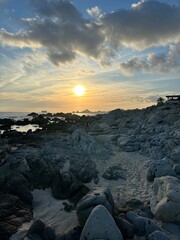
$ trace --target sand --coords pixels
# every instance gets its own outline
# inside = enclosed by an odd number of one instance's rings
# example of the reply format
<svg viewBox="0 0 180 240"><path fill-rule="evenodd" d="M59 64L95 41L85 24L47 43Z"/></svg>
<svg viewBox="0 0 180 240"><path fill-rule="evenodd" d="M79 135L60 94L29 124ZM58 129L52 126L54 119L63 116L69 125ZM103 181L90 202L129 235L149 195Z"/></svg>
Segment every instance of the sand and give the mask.
<svg viewBox="0 0 180 240"><path fill-rule="evenodd" d="M146 177L147 168L151 159L148 158L135 153L120 152L117 146L112 145L110 141L110 135L98 135L94 136L97 141L104 145L109 145L112 149L112 156L107 160L102 160L96 159L96 155L93 160L96 162L98 171L100 176L104 173L105 169L110 166L120 164L123 170L124 175L125 179L111 180L107 180L101 177L97 185L92 182L86 185L91 188L91 189L96 186L105 187L109 187L112 193L115 202L118 207L122 207L126 201L132 198L137 198L146 203L148 202L150 198L151 184L147 182ZM74 210L69 213L63 210L64 206L62 200L57 200L52 197L50 189L44 190L33 190L33 206L34 212L33 219L41 218L48 225L54 228L56 233L61 233L66 232L71 229L78 224L76 213ZM26 234L27 230L32 222L23 224L19 231L10 238L10 240L17 240L21 239ZM67 169L70 164L66 163L65 168Z"/></svg>

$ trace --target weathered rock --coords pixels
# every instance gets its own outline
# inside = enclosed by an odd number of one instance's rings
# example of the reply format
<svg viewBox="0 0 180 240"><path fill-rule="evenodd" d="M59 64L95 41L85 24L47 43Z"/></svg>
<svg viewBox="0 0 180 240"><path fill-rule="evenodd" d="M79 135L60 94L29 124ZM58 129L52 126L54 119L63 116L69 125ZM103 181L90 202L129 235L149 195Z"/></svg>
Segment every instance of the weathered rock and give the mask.
<svg viewBox="0 0 180 240"><path fill-rule="evenodd" d="M178 147L174 148L171 154L171 158L174 163L176 164L180 164L180 146L176 146Z"/></svg>
<svg viewBox="0 0 180 240"><path fill-rule="evenodd" d="M168 238L166 234L161 231L157 230L155 231L148 236L148 240L170 240L170 238Z"/></svg>
<svg viewBox="0 0 180 240"><path fill-rule="evenodd" d="M114 217L114 219L123 236L123 238L133 238L133 237L135 233L135 228L133 224L132 224L128 221L120 217Z"/></svg>
<svg viewBox="0 0 180 240"><path fill-rule="evenodd" d="M141 236L145 235L147 236L153 232L157 230L161 230L160 229L156 224L154 224L152 220L144 217L142 217L133 212L128 212L126 215L126 216L129 222L130 221L135 227L135 231L137 234L137 235Z"/></svg>
<svg viewBox="0 0 180 240"><path fill-rule="evenodd" d="M171 176L176 176L176 174L173 169L168 159L161 159L163 160L158 160L150 164L149 168L148 169L147 176L147 180L149 181L153 181L154 179L155 178L168 175Z"/></svg>
<svg viewBox="0 0 180 240"><path fill-rule="evenodd" d="M92 136L91 136L84 131L80 129L78 129L74 131L71 137L72 142L73 146L80 150L84 151L88 153L91 153L95 152L95 142Z"/></svg>
<svg viewBox="0 0 180 240"><path fill-rule="evenodd" d="M124 208L128 209L128 211L132 211L139 215L143 217L150 218L154 217L153 216L149 206L138 199L134 198L132 198L128 200L125 204Z"/></svg>
<svg viewBox="0 0 180 240"><path fill-rule="evenodd" d="M0 195L0 239L7 240L9 240L10 236L15 233L22 224L31 220L32 218L32 213L28 204L23 203L18 197L12 195L6 194L2 194L4 195Z"/></svg>
<svg viewBox="0 0 180 240"><path fill-rule="evenodd" d="M30 204L31 206L32 200L33 198L29 188L29 183L27 179L25 176L16 170L16 166L11 162L12 163L7 163L3 165L0 169L0 193L8 193L17 195L21 200Z"/></svg>
<svg viewBox="0 0 180 240"><path fill-rule="evenodd" d="M104 206L100 205L95 207L88 218L81 234L80 240L81 240L103 239L120 240L124 240L123 239L122 235L111 215L107 209Z"/></svg>
<svg viewBox="0 0 180 240"><path fill-rule="evenodd" d="M89 188L84 185L80 182L77 181L71 172L64 172L66 173L59 174L53 179L51 187L52 194L55 198L60 199L69 199L76 204L89 190Z"/></svg>
<svg viewBox="0 0 180 240"><path fill-rule="evenodd" d="M125 179L125 177L123 169L119 166L110 166L112 167L108 167L103 174L102 177L109 180L118 180L119 178L124 179Z"/></svg>
<svg viewBox="0 0 180 240"><path fill-rule="evenodd" d="M42 220L38 219L36 220L35 220L29 229L27 235L34 234L36 234L41 235L43 232L45 228L45 224Z"/></svg>
<svg viewBox="0 0 180 240"><path fill-rule="evenodd" d="M55 171L51 164L46 162L42 159L36 158L36 156L33 160L31 157L26 157L27 162L30 169L30 173L31 181L34 186L34 188L46 188L50 187L52 180L55 174Z"/></svg>
<svg viewBox="0 0 180 240"><path fill-rule="evenodd" d="M178 175L180 175L180 164L175 164L173 167L174 172Z"/></svg>
<svg viewBox="0 0 180 240"><path fill-rule="evenodd" d="M152 191L152 195L150 200L150 204L151 210L155 217L160 220L164 222L174 222L180 223L180 179L170 176L163 176L165 177L155 178L153 185Z"/></svg>
<svg viewBox="0 0 180 240"><path fill-rule="evenodd" d="M98 205L102 205L107 208L107 209L112 215L114 208L114 204L112 196L110 191L108 188L102 189L104 188L96 188L86 195L78 202L77 209L77 214L80 225L82 226L84 225L92 210Z"/></svg>
<svg viewBox="0 0 180 240"><path fill-rule="evenodd" d="M43 239L44 240L55 240L55 238L56 236L53 228L49 226L46 226L44 230L41 235Z"/></svg>
<svg viewBox="0 0 180 240"><path fill-rule="evenodd" d="M84 159L71 160L70 170L74 175L77 179L78 180L84 183L88 183L91 182L92 179L96 179L97 177L98 171L96 170L96 166L95 162L88 158L84 158Z"/></svg>

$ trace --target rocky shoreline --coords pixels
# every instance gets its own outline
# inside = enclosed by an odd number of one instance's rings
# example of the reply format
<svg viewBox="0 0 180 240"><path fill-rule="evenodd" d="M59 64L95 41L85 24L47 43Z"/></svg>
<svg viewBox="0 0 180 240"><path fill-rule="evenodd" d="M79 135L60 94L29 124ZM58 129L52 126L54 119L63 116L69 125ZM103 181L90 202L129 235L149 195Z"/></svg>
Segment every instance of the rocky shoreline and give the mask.
<svg viewBox="0 0 180 240"><path fill-rule="evenodd" d="M112 239L135 239L164 240L169 239L178 240L180 235L180 105L166 105L160 106L154 106L141 110L114 110L109 113L89 117L70 114L43 115L31 114L32 120L26 119L19 121L8 119L0 119L1 128L5 131L1 134L0 157L0 234L2 240L30 239L55 240ZM40 217L36 205L37 197L41 195L41 191L51 195L52 199L56 199L56 204L61 204L61 211L57 208L57 216L53 217L49 211L52 200L44 211L44 217ZM19 125L36 124L42 129L25 133L10 130L13 124ZM25 231L22 226L29 222L28 226ZM65 228L72 223L72 229ZM64 226L60 223L68 221ZM52 215L56 212L53 208ZM70 216L67 221L66 216Z"/></svg>

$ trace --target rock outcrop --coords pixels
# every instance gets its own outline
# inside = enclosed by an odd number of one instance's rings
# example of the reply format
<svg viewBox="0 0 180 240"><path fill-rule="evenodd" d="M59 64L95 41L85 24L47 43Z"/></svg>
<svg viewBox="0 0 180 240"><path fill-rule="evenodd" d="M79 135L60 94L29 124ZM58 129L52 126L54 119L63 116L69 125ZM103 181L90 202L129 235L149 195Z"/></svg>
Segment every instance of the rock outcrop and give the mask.
<svg viewBox="0 0 180 240"><path fill-rule="evenodd" d="M152 194L151 198L150 203L151 210L155 217L160 220L164 222L167 222L180 223L180 179L170 176L163 176L165 177L155 178L153 185Z"/></svg>
<svg viewBox="0 0 180 240"><path fill-rule="evenodd" d="M80 240L81 240L103 239L120 240L124 240L123 239L122 235L115 222L108 210L103 206L101 205L99 205L95 207L88 218L81 234Z"/></svg>

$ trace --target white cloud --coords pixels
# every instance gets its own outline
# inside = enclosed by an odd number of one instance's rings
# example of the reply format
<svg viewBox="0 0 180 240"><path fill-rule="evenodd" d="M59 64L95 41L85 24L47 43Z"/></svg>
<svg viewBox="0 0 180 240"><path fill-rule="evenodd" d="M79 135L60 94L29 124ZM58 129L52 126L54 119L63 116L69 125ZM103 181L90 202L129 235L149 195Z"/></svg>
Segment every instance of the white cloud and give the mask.
<svg viewBox="0 0 180 240"><path fill-rule="evenodd" d="M87 9L87 13L92 17L96 19L97 18L101 15L101 9L97 6Z"/></svg>
<svg viewBox="0 0 180 240"><path fill-rule="evenodd" d="M161 73L180 73L180 43L176 43L178 44L171 44L170 46L167 54L156 54L154 53L148 54L146 58L144 59L138 58L140 57L135 57L126 62L120 64L120 69L123 74L130 76L134 74L135 72L154 73L154 72Z"/></svg>
<svg viewBox="0 0 180 240"><path fill-rule="evenodd" d="M17 47L42 48L47 52L48 59L57 66L63 63L72 62L78 56L84 56L95 59L105 65L109 65L112 58L116 56L113 52L118 52L119 48L126 47L141 50L154 46L160 46L178 42L180 41L180 8L174 5L169 5L155 0L147 1L143 0L135 4L130 10L119 10L114 12L101 15L96 19L86 20L71 2L61 0L57 1L39 0L30 1L36 7L39 17L30 19L21 19L25 26L24 29L16 33L8 32L4 29L0 30L1 44ZM97 6L88 10L89 14L94 17L100 15L100 10ZM136 68L144 64L143 69L147 68L146 63L139 59Z"/></svg>

